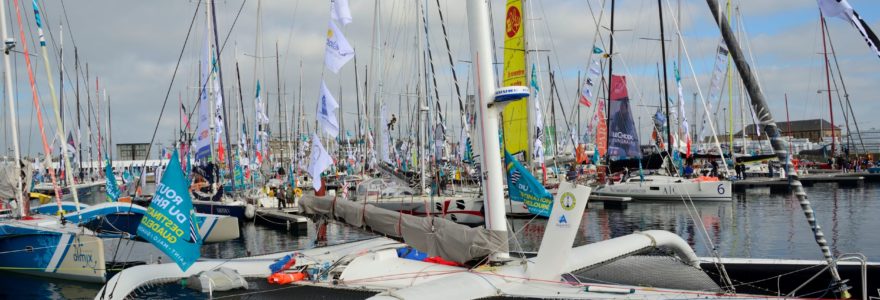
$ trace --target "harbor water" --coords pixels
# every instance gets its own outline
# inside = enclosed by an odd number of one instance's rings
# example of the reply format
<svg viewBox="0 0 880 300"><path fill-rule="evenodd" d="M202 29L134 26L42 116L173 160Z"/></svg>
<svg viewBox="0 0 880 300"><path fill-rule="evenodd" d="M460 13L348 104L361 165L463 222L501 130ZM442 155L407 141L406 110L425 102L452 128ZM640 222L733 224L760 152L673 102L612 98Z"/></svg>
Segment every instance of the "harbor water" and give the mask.
<svg viewBox="0 0 880 300"><path fill-rule="evenodd" d="M799 204L793 196L770 194L768 189L752 189L743 194L736 194L732 202L695 203L691 207L682 201L668 202L634 202L623 208L604 208L602 203L590 203L575 244L579 245L621 236L642 230L658 229L671 231L684 238L700 256L710 256L714 247L723 257L821 259L821 254L814 240ZM866 255L872 261L880 261L880 232L874 230L880 229L880 184L851 188L840 188L833 184L817 184L806 189L830 247L835 254L858 252ZM206 258L233 258L308 248L357 240L374 236L369 232L335 223L328 225L326 242L316 241L315 227L311 225L306 236L298 236L251 223L243 223L240 239L203 246L201 254ZM46 279L1 271L0 276L0 298L21 299L93 299L101 286L97 285ZM536 218L532 219L511 219L512 231L517 232L510 242L511 250L537 251L547 220ZM201 294L176 285L159 285L139 293L139 297L154 299L185 298L207 298L207 294Z"/></svg>

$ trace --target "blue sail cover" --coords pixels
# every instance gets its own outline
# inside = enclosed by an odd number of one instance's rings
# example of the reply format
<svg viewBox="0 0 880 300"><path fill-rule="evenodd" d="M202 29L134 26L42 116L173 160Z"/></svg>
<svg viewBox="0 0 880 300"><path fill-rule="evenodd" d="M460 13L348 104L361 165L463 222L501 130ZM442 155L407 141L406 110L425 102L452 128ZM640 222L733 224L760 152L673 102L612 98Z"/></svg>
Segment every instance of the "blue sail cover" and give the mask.
<svg viewBox="0 0 880 300"><path fill-rule="evenodd" d="M634 123L626 86L626 77L614 75L611 81L611 93L609 127L609 133L608 154L614 160L641 158L641 154L638 134Z"/></svg>
<svg viewBox="0 0 880 300"><path fill-rule="evenodd" d="M549 218L552 207L553 197L533 175L517 160L508 152L505 149L505 159L507 174L507 178L509 197L514 201L523 202L527 207L530 213Z"/></svg>

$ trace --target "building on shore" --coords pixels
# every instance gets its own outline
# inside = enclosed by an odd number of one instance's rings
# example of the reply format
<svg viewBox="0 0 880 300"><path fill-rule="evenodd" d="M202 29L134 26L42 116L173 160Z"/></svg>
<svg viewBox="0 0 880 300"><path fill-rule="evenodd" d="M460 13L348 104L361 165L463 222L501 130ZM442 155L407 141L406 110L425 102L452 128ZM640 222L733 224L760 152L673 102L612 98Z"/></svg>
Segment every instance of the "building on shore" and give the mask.
<svg viewBox="0 0 880 300"><path fill-rule="evenodd" d="M838 126L832 126L831 123L823 119L810 119L808 120L799 120L788 122L777 122L778 127L782 136L788 136L797 139L807 139L811 142L819 143L823 143L827 138L829 141L832 136L832 127L833 129L833 135L839 142L841 139L841 128ZM747 125L744 131L736 132L735 137L741 137L745 131L746 137L753 140L764 139L768 138L762 131L760 137L758 136L754 125Z"/></svg>

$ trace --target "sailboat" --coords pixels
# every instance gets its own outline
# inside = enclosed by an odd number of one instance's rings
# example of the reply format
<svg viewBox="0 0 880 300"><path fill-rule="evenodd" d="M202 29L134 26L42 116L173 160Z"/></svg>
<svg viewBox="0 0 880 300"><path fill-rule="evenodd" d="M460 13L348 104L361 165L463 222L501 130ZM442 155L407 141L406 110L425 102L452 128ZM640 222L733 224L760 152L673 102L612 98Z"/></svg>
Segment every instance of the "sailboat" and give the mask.
<svg viewBox="0 0 880 300"><path fill-rule="evenodd" d="M5 179L0 187L0 193L6 200L13 199L18 213L16 217L0 220L0 265L5 270L30 274L39 276L100 283L105 281L106 269L104 265L104 256L103 241L92 232L66 221L63 216L29 215L28 207L30 201L24 197L24 192L30 188L30 176L33 171L29 164L22 161L19 148L17 130L13 130L14 160L0 163L0 174L4 174ZM4 55L4 75L7 99L10 111L15 111L15 100L12 87L10 59L11 51L6 51ZM37 104L36 94L28 49L23 28L20 33L35 102ZM6 15L6 1L0 1L0 27L4 40L12 41L7 32ZM15 114L11 114L10 124L14 129L17 125ZM20 9L16 1L16 10L20 27L22 24ZM40 128L42 133L42 115L37 105L37 115L40 121ZM47 148L45 134L43 135L44 148ZM56 105L56 118L59 113ZM64 132L60 127L58 132ZM41 28L39 32L42 38ZM52 154L47 151L46 155Z"/></svg>
<svg viewBox="0 0 880 300"><path fill-rule="evenodd" d="M245 200L242 193L236 193L235 184L228 185L214 161L219 162L225 155L229 178L234 178L234 174L231 153L224 153L231 151L228 128L225 116L219 116L224 107L222 103L223 99L222 76L220 65L220 51L216 42L217 38L216 19L213 9L206 9L207 14L202 77L200 81L200 92L199 119L194 150L196 154L196 159L207 163L194 168L194 173L199 175L193 191L193 205L197 212L201 213L234 216L240 220L253 219L255 215L255 206ZM224 139L220 137L221 130L225 135L225 151L223 144ZM210 38L212 30L214 38ZM226 192L227 186L230 191ZM257 91L259 98L259 87Z"/></svg>
<svg viewBox="0 0 880 300"><path fill-rule="evenodd" d="M637 177L633 173L637 170L626 172L619 182L610 181L594 190L594 194L603 196L630 197L635 200L731 201L732 197L732 182L714 177L701 176L693 179L681 177L677 173L669 172L680 166L673 166L673 155L678 153L680 140L673 137L674 128L670 125L668 89L664 88L666 109L665 125L668 131L666 156L663 163L666 167L666 174L645 175L640 161ZM626 77L613 75L609 56L609 72L610 82L608 90L609 95L607 135L608 139L606 155L609 162L613 159L641 159L640 144L629 103L630 101L627 90ZM664 75L666 72L666 65L662 5L660 5L661 45L663 59ZM655 119L656 127L662 128L664 122ZM613 50L613 32L611 40ZM663 80L666 87L666 75Z"/></svg>

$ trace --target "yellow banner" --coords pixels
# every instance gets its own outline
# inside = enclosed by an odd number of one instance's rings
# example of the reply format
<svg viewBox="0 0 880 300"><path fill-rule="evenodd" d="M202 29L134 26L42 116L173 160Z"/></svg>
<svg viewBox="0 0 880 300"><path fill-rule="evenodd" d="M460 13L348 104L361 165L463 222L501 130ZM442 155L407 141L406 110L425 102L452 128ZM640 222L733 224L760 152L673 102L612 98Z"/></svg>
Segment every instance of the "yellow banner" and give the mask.
<svg viewBox="0 0 880 300"><path fill-rule="evenodd" d="M527 86L525 37L524 32L525 28L522 10L522 0L508 0L506 8L506 20L503 68L503 86ZM506 106L503 112L503 127L505 150L516 156L522 152L524 158L528 158L530 154L528 152L529 146L528 135L530 129L528 123L528 101L514 101Z"/></svg>

